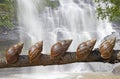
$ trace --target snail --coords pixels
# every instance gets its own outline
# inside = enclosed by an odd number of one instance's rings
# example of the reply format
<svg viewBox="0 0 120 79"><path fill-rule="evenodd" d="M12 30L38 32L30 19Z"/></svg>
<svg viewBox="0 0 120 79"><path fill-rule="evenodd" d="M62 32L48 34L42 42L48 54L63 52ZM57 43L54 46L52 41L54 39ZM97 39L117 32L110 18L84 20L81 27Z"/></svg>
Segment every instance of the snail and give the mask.
<svg viewBox="0 0 120 79"><path fill-rule="evenodd" d="M101 57L104 59L108 59L112 56L112 52L115 45L116 37L112 37L114 38L110 38L104 41L103 42L100 46L99 50L100 50Z"/></svg>
<svg viewBox="0 0 120 79"><path fill-rule="evenodd" d="M18 43L14 45L9 48L6 53L6 63L8 64L12 64L17 62L18 60L19 54L21 53L24 43Z"/></svg>
<svg viewBox="0 0 120 79"><path fill-rule="evenodd" d="M96 40L94 39L90 40L89 40L80 44L79 45L77 49L76 56L76 60L79 61L85 61L85 60L89 55L93 48L96 42Z"/></svg>
<svg viewBox="0 0 120 79"><path fill-rule="evenodd" d="M57 60L61 58L65 53L69 47L72 41L73 40L62 40L54 44L51 48L51 53L50 58L53 59Z"/></svg>
<svg viewBox="0 0 120 79"><path fill-rule="evenodd" d="M41 54L43 47L43 41L40 41L38 42L31 47L28 52L29 59L30 63L35 63L39 62L40 56L43 54Z"/></svg>

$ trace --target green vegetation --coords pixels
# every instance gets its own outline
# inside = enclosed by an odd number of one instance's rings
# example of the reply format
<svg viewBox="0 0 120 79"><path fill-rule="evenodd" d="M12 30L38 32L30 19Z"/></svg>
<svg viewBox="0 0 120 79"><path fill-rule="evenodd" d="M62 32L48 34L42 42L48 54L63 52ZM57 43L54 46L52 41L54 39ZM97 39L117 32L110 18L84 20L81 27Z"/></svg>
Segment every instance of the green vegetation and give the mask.
<svg viewBox="0 0 120 79"><path fill-rule="evenodd" d="M110 21L115 22L120 22L120 0L95 0L95 1L98 5L97 4L97 9L98 19L104 19L108 18Z"/></svg>
<svg viewBox="0 0 120 79"><path fill-rule="evenodd" d="M14 22L13 24L14 21L15 15L15 9L14 0L0 0L0 27L6 27L10 28L14 26Z"/></svg>
<svg viewBox="0 0 120 79"><path fill-rule="evenodd" d="M15 1L17 0L0 0L0 28L5 27L9 28L13 28L15 25L15 20L17 23L16 19L17 21L16 16L17 18L15 11L16 13L16 9L18 8L15 7L16 5ZM57 7L58 5L59 7L59 2L56 0L57 1L43 0L44 4L44 8L45 7L47 6L52 8L53 9ZM41 4L40 7L37 7L41 9Z"/></svg>
<svg viewBox="0 0 120 79"><path fill-rule="evenodd" d="M49 8L54 9L58 7L59 5L59 1L57 0L41 0L41 4L42 3L38 8L43 10L45 7L51 7Z"/></svg>
<svg viewBox="0 0 120 79"><path fill-rule="evenodd" d="M59 6L59 1L58 0L54 1L46 0L46 4L47 6L52 8L53 9Z"/></svg>
<svg viewBox="0 0 120 79"><path fill-rule="evenodd" d="M110 21L115 22L120 22L120 0L95 0L95 1L97 4L97 11L98 19L103 19L101 20L108 18ZM15 13L17 8L15 8L16 4L15 6L15 0L0 0L0 28L2 27L6 27L10 28L14 27L16 18L16 13ZM44 4L44 7L47 6L52 8L53 9L59 6L59 2L58 0L54 1L48 0L43 0Z"/></svg>

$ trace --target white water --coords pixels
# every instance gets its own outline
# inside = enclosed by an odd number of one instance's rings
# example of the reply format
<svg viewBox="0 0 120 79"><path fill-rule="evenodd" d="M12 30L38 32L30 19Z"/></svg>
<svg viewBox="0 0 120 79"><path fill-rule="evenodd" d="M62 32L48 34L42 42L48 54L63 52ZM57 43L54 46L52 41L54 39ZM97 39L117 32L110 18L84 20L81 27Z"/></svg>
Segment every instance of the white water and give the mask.
<svg viewBox="0 0 120 79"><path fill-rule="evenodd" d="M106 36L110 34L114 31L110 23L106 21L99 21L96 19L95 8L95 7L92 0L59 0L60 4L60 6L55 9L52 10L50 7L44 7L43 0L17 0L18 8L18 14L19 26L23 28L24 32L27 33L30 38L28 41L30 40L32 42L27 46L30 46L40 40L43 40L44 42L44 49L43 53L47 53L48 54L50 53L50 49L51 47L56 41L66 39L73 39L73 41L69 49L69 51L76 51L77 46L82 42L93 38L99 39L98 40L97 44L99 44L99 40ZM48 66L44 67L44 66L37 67L26 69L23 71L28 73L29 71L42 73L43 71L58 72L74 72L93 71L112 71L113 67L113 65L100 63L76 63L72 64L58 66L56 65L54 66ZM24 35L21 34L21 39ZM73 2L76 1L77 1L77 3ZM41 7L39 10L38 7ZM23 41L25 41L24 40L20 40Z"/></svg>
<svg viewBox="0 0 120 79"><path fill-rule="evenodd" d="M74 0L59 0L60 4L61 5L57 8L53 10L49 7L43 7L43 0L17 0L18 4L18 16L19 24L30 37L31 39L31 44L33 44L37 42L38 41L43 40L44 42L44 51L42 52L46 53L47 52L49 54L51 46L57 41L59 40L68 39L73 39L73 43L71 45L69 49L69 51L76 51L78 44L82 42L93 38L100 39L114 31L112 28L110 23L106 21L97 21L95 11L95 7L92 0L76 0L78 2L76 4ZM39 10L38 7L40 7L44 8L43 10ZM22 34L21 37L22 39ZM85 2L86 1L88 2Z"/></svg>

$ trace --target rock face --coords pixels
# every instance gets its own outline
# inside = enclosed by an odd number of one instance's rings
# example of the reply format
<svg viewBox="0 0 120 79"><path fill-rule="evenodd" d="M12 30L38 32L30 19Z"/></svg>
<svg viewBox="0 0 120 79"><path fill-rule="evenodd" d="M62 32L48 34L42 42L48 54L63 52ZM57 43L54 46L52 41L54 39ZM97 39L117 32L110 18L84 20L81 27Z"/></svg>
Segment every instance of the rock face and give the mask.
<svg viewBox="0 0 120 79"><path fill-rule="evenodd" d="M18 43L20 39L19 36L20 36L18 31L16 30L6 30L5 28L5 31L0 32L0 54L2 57L5 53L5 49L6 50L12 45L17 43L17 41Z"/></svg>
<svg viewBox="0 0 120 79"><path fill-rule="evenodd" d="M12 31L7 31L0 34L0 46L5 45L9 45L9 43L14 43L19 41L19 33L17 31L11 30ZM7 41L7 42L6 43L6 41Z"/></svg>
<svg viewBox="0 0 120 79"><path fill-rule="evenodd" d="M3 56L5 52L5 50L7 50L10 46L15 44L19 42L20 41L25 43L24 48L24 49L27 48L27 50L29 46L28 45L27 47L28 43L30 44L31 42L28 42L32 40L31 39L26 33L27 32L23 32L25 31L19 28L15 28L13 29L5 29L1 32L0 33L0 57L2 55ZM22 39L21 40L21 38L22 38Z"/></svg>

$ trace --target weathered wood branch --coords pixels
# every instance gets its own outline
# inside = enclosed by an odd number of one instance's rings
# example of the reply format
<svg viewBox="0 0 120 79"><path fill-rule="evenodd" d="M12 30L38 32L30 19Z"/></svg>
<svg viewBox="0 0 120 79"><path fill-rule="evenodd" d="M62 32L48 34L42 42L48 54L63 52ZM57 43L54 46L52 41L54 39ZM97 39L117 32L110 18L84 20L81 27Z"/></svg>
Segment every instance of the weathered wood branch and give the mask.
<svg viewBox="0 0 120 79"><path fill-rule="evenodd" d="M33 66L37 66L44 65L42 66L51 65L58 65L71 63L80 62L104 62L111 63L111 64L120 62L120 50L113 50L112 56L108 59L105 59L101 58L100 53L98 49L95 49L95 50L90 53L90 54L85 60L77 61L76 56L76 52L65 52L64 56L60 59L58 60L54 60L50 59L50 55L42 54L40 58L39 56L39 61L34 63L30 63L29 60L29 59L28 55L20 55L18 61L16 63L12 64L6 63L6 58L1 58L0 61L0 68L4 68L17 67L22 67Z"/></svg>

